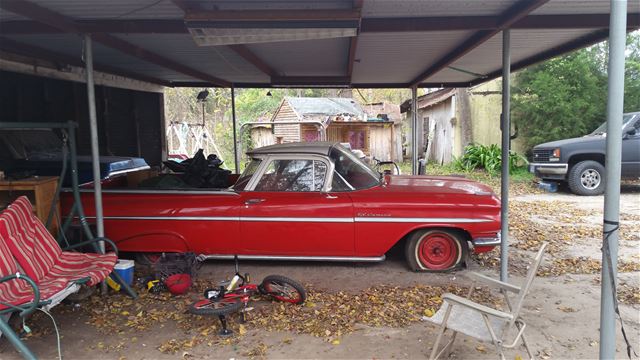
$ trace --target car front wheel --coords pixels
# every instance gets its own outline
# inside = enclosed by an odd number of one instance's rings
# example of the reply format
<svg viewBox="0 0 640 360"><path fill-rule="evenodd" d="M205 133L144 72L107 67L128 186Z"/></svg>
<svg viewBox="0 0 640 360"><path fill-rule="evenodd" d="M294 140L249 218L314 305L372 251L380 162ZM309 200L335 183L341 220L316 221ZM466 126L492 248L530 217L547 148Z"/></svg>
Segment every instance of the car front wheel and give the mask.
<svg viewBox="0 0 640 360"><path fill-rule="evenodd" d="M598 162L590 160L586 160L576 164L569 170L568 183L569 187L574 194L586 196L597 195L604 193L605 187L605 169L603 165Z"/></svg>
<svg viewBox="0 0 640 360"><path fill-rule="evenodd" d="M448 230L435 229L417 231L411 235L406 244L405 253L409 267L414 271L444 271L454 269L460 266L464 263L467 254L466 241L456 232Z"/></svg>

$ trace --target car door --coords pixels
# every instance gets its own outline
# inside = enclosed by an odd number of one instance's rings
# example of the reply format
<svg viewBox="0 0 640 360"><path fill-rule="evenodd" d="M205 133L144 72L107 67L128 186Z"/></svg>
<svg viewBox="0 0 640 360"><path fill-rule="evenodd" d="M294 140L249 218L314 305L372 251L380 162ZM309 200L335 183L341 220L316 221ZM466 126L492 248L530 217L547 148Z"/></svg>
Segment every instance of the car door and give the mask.
<svg viewBox="0 0 640 360"><path fill-rule="evenodd" d="M623 133L621 162L621 168L622 176L629 177L640 177L640 116L636 115L635 123L628 125ZM636 133L630 134L625 132L634 129Z"/></svg>
<svg viewBox="0 0 640 360"><path fill-rule="evenodd" d="M257 255L314 256L352 256L354 252L354 229L352 201L346 193L328 193L323 191L332 167L328 159L318 156L291 156L279 155L268 157L261 166L255 179L248 185L248 189L242 193L244 205L241 209L240 223L243 253Z"/></svg>

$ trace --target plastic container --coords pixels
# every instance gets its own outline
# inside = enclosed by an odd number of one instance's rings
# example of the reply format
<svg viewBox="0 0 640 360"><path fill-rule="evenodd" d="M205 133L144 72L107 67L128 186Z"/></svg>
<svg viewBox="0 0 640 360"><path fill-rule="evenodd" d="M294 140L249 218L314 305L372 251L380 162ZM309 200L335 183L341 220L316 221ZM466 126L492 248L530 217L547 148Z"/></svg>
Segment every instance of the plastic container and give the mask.
<svg viewBox="0 0 640 360"><path fill-rule="evenodd" d="M554 193L557 192L558 188L558 184L555 182L539 182L538 184L538 188L544 190L548 192Z"/></svg>
<svg viewBox="0 0 640 360"><path fill-rule="evenodd" d="M132 285L133 281L135 264L134 260L123 259L119 259L115 266L114 270L122 279L127 285Z"/></svg>

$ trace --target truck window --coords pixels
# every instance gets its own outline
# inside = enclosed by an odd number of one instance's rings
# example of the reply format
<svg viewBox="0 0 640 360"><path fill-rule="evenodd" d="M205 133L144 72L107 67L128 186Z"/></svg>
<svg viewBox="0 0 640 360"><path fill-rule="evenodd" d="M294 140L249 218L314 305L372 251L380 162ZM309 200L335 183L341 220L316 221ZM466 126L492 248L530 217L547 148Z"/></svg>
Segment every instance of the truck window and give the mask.
<svg viewBox="0 0 640 360"><path fill-rule="evenodd" d="M262 161L261 159L253 159L247 166L242 174L238 179L233 187L235 191L243 191L248 183L251 179L258 168Z"/></svg>

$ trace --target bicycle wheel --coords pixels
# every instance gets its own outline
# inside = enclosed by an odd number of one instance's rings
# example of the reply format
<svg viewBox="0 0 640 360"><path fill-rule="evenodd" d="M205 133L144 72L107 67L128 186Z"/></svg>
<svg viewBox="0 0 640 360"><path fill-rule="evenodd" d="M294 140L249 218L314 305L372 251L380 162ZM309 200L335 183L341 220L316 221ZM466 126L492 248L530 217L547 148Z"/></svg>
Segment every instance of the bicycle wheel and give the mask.
<svg viewBox="0 0 640 360"><path fill-rule="evenodd" d="M207 299L201 300L189 306L189 312L197 315L216 315L214 316L227 315L239 311L243 306L242 301L238 298L220 298L222 299L211 300Z"/></svg>
<svg viewBox="0 0 640 360"><path fill-rule="evenodd" d="M270 275L265 277L259 288L262 293L271 296L280 301L298 304L302 304L306 298L306 292L303 286L297 282L284 276L276 275Z"/></svg>

